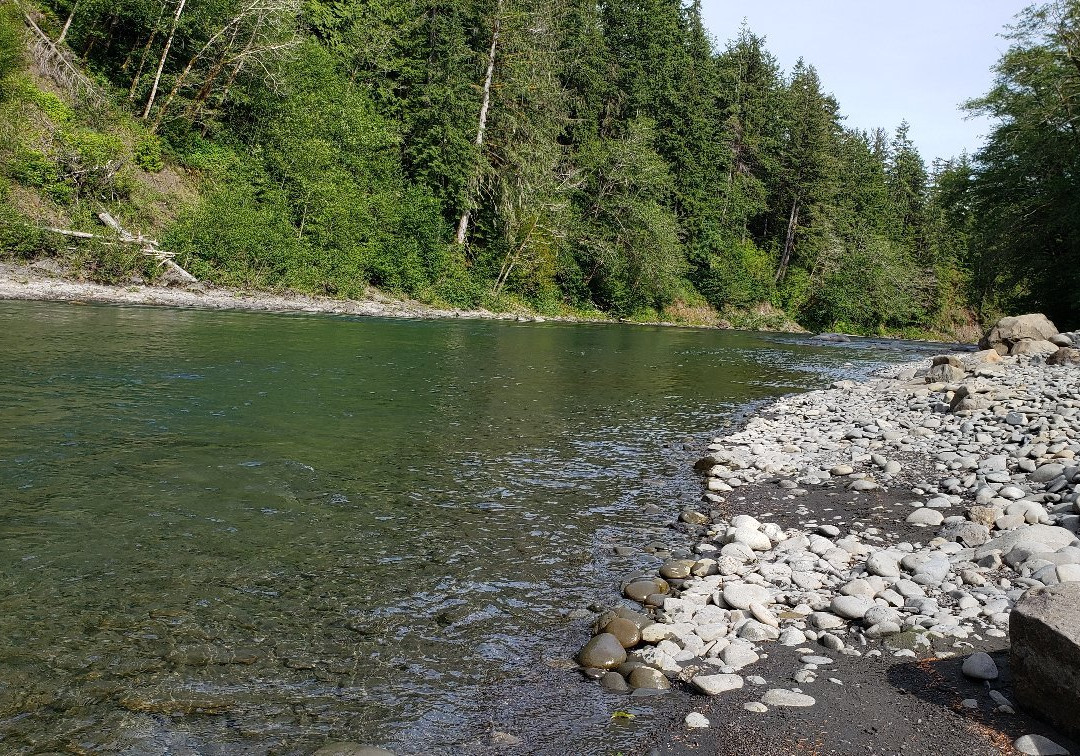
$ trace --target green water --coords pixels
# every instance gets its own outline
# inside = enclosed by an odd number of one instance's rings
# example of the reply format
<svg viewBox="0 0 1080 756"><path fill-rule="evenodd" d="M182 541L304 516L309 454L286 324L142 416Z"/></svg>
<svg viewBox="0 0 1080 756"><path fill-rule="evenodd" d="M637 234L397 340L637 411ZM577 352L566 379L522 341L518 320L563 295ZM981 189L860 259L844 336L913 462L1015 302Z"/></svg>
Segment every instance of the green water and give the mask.
<svg viewBox="0 0 1080 756"><path fill-rule="evenodd" d="M662 538L669 515L700 496L690 465L707 438L753 403L912 355L905 348L869 343L817 347L798 337L621 326L406 321L0 302L0 751L204 754L309 753L326 741L345 740L385 745L401 753L514 752L490 744L493 730L521 736L520 753L602 753L631 747L664 701L606 696L566 666L585 636L587 622L572 613L593 602L614 600L619 574L655 564L650 557L615 558L610 547ZM611 721L612 710L630 708L640 714L630 725ZM660 504L663 515L644 515L647 504Z"/></svg>

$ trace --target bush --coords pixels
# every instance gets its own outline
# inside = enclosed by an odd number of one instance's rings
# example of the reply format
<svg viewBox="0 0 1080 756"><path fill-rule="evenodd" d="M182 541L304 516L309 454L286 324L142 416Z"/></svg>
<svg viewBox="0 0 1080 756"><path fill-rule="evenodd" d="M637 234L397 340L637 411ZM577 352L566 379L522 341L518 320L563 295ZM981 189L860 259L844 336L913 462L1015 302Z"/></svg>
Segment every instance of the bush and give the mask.
<svg viewBox="0 0 1080 756"><path fill-rule="evenodd" d="M73 198L93 197L114 200L126 197L130 189L120 174L124 163L125 149L122 140L115 135L102 133L88 128L69 128L58 131L59 151L57 161L61 181L71 186Z"/></svg>
<svg viewBox="0 0 1080 756"><path fill-rule="evenodd" d="M14 208L8 202L0 200L0 255L28 259L32 259L43 253L55 252L55 245L37 228L31 224Z"/></svg>
<svg viewBox="0 0 1080 756"><path fill-rule="evenodd" d="M745 308L757 303L772 301L776 295L774 281L775 261L772 255L760 249L750 241L736 241L718 253L708 254L706 269L695 276L699 290L714 307L721 308L726 307Z"/></svg>
<svg viewBox="0 0 1080 756"><path fill-rule="evenodd" d="M162 147L160 139L155 134L146 134L137 141L134 147L133 154L135 163L144 170L151 173L160 172L164 167L164 162L162 156Z"/></svg>
<svg viewBox="0 0 1080 756"><path fill-rule="evenodd" d="M304 271L313 261L309 250L288 221L288 208L270 193L260 197L253 186L241 181L211 187L198 202L184 212L162 240L164 247L176 254L180 264L198 277L234 286L279 287L303 282Z"/></svg>

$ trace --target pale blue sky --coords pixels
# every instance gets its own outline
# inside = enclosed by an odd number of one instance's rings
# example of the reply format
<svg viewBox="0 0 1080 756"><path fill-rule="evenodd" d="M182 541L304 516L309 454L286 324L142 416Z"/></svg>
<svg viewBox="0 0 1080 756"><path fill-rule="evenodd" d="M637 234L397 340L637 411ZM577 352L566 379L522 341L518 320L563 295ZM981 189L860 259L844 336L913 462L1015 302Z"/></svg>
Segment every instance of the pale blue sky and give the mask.
<svg viewBox="0 0 1080 756"><path fill-rule="evenodd" d="M744 17L755 34L766 37L768 48L787 72L801 55L817 68L825 88L837 97L848 126L866 129L882 126L891 132L905 117L911 125L910 133L926 162L977 150L989 126L982 120L966 120L958 106L963 100L986 93L992 82L991 67L1008 46L998 35L1029 2L1016 0L908 0L898 3L873 0L702 0L704 22L721 47L736 35Z"/></svg>

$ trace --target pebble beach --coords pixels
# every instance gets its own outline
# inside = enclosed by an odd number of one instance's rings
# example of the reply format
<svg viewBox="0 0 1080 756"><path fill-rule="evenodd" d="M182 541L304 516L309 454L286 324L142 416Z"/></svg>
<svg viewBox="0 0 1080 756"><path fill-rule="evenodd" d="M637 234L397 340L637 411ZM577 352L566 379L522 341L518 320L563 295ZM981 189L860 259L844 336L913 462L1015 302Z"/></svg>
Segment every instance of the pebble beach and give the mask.
<svg viewBox="0 0 1080 756"><path fill-rule="evenodd" d="M656 571L626 576L621 588L625 602L598 616L593 637L577 656L584 672L615 695L648 694L676 687L692 691L702 700L655 743L654 752L679 752L696 739L716 746L733 722L747 724L787 710L811 723L820 698L832 717L838 701L857 702L862 693L846 670L858 670L864 682L894 680L899 669L932 662L957 680L953 714L980 722L982 729L964 730L953 751L1052 754L1076 749L1059 711L1038 712L1015 702L1009 662L1010 627L1027 598L1080 581L1080 339L1025 315L988 334L982 349L889 368L867 382L841 381L826 389L776 401L731 435L714 438L696 467L703 477L703 503L679 513L676 529L685 534L685 546L663 554ZM824 752L933 752L933 747L906 749L886 735L844 750L827 736L838 724L824 725ZM731 753L776 752L776 743L767 750L735 749Z"/></svg>

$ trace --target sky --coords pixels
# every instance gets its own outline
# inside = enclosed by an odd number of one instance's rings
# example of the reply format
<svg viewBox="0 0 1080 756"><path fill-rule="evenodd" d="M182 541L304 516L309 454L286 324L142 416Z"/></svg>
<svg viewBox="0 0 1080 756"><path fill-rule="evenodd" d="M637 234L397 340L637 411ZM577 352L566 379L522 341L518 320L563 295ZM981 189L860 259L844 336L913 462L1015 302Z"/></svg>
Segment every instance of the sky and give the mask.
<svg viewBox="0 0 1080 756"><path fill-rule="evenodd" d="M801 56L818 70L824 89L836 96L847 126L867 130L881 126L892 132L905 118L910 124L910 136L928 164L938 157L945 158L977 150L989 128L988 120L966 118L959 106L964 100L984 94L992 84L991 68L1009 45L998 35L1031 0L908 0L898 3L875 0L702 0L703 21L721 48L736 35L744 19L755 34L766 37L766 46L787 73Z"/></svg>

